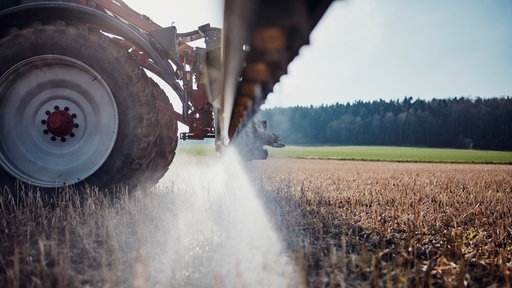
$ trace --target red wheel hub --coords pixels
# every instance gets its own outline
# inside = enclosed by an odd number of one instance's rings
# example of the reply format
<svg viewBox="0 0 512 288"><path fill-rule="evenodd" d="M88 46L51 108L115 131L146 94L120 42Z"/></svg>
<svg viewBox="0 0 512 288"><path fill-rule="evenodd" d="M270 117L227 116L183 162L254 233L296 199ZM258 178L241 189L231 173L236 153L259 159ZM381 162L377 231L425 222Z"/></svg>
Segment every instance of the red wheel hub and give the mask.
<svg viewBox="0 0 512 288"><path fill-rule="evenodd" d="M70 135L74 127L74 123L72 115L67 112L63 110L55 110L48 116L46 124L49 132L53 135L57 137L64 137Z"/></svg>

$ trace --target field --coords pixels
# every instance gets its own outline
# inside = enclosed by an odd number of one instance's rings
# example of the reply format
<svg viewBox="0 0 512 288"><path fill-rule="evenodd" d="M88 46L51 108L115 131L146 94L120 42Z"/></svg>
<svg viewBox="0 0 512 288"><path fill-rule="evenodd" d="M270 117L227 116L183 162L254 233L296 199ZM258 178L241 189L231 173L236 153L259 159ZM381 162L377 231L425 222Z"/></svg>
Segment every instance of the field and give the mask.
<svg viewBox="0 0 512 288"><path fill-rule="evenodd" d="M219 164L215 157L179 155L162 185L129 194L121 189L111 198L92 188L81 191L67 189L52 196L22 193L29 187L20 187L19 191L2 190L0 201L0 287L307 287L511 287L512 276L512 165L381 162L275 158L243 164L248 173L243 173L242 165L234 160Z"/></svg>
<svg viewBox="0 0 512 288"><path fill-rule="evenodd" d="M277 158L257 164L261 177L258 183L268 199L269 207L274 207L277 224L289 247L295 251L307 287L369 286L406 287L422 286L459 287L509 287L512 279L512 166L493 165L395 163L381 162L284 159Z"/></svg>
<svg viewBox="0 0 512 288"><path fill-rule="evenodd" d="M491 164L512 164L512 151L497 151L458 149L427 148L413 147L375 146L287 146L281 149L269 148L268 150L271 157L318 159L347 160L380 161L407 162L446 163L468 163ZM214 144L193 144L191 145L183 145L178 148L180 152L195 155L215 155Z"/></svg>

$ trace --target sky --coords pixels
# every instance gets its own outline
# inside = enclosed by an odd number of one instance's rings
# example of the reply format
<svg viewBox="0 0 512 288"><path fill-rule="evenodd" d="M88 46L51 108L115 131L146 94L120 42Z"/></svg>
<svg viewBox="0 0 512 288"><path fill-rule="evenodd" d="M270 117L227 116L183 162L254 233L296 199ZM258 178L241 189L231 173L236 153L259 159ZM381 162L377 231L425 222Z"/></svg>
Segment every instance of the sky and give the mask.
<svg viewBox="0 0 512 288"><path fill-rule="evenodd" d="M333 3L311 35L310 44L301 49L298 57L290 64L288 72L274 88L264 107L276 107L303 106L378 100L400 100L407 96L423 99L461 97L498 97L512 94L512 0L429 0L421 1L399 0L346 0ZM134 8L164 26L174 23L180 32L188 31L209 22L213 26L222 27L222 0L165 1L161 0L125 0Z"/></svg>

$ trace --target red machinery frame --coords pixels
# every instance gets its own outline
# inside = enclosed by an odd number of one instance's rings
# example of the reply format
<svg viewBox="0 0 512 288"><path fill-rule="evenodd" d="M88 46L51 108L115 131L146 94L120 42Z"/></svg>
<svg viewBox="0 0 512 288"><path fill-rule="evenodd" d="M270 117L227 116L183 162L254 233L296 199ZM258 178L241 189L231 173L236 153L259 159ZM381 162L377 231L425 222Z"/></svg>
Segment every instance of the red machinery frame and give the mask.
<svg viewBox="0 0 512 288"><path fill-rule="evenodd" d="M207 48L193 47L188 43L204 38L208 47L208 38L220 41L220 28L211 28L208 24L202 26L197 30L185 33L175 33L175 39L169 39L174 35L165 35L162 42L171 41L167 45L159 43L163 49L166 57L175 67L175 73L176 80L181 81L183 90L175 89L183 105L181 114L164 103L158 101L158 108L169 113L180 122L188 127L189 131L180 134L180 138L184 140L190 139L197 140L202 140L206 138L215 138L215 128L213 107L209 101L206 83L206 78L203 61ZM169 31L154 22L150 18L135 11L121 0L76 0L74 3L112 15L128 23L148 35L159 35L163 33L175 31L175 27ZM127 49L140 66L164 79L161 69L147 54L125 39L113 36L119 43ZM158 36L150 39L158 42ZM219 44L213 42L214 46Z"/></svg>

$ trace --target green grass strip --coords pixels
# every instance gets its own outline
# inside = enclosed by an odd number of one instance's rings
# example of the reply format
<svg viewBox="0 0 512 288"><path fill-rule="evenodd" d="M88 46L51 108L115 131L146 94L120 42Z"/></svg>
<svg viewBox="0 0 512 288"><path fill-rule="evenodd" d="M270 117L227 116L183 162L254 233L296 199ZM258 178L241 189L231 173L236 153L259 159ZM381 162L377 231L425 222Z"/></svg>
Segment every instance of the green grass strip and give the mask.
<svg viewBox="0 0 512 288"><path fill-rule="evenodd" d="M301 146L288 146L281 149L269 149L271 157L307 158L326 159L351 160L384 161L413 162L435 162L458 163L483 163L512 164L512 152L476 150L450 149L426 148L404 147L372 146L319 146L315 147Z"/></svg>
<svg viewBox="0 0 512 288"><path fill-rule="evenodd" d="M216 155L215 147L214 143L204 143L198 142L191 144L185 144L184 142L180 142L178 145L177 149L177 153L181 153L186 154L198 156L211 156ZM189 141L193 141L195 140L191 140Z"/></svg>

